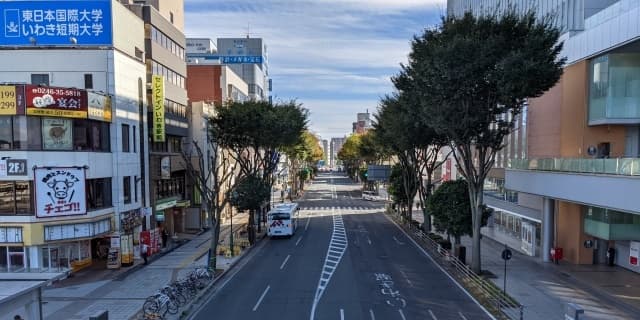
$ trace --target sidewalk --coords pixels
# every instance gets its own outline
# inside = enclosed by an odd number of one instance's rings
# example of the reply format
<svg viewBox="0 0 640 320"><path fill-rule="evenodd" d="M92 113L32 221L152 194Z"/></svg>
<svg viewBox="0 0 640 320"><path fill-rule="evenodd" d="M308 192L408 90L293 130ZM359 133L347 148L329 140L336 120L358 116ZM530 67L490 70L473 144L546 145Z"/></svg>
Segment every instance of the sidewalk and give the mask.
<svg viewBox="0 0 640 320"><path fill-rule="evenodd" d="M576 265L561 261L559 265L542 262L540 257L531 257L514 249L514 243L507 243L513 254L512 259L507 262L507 293L523 305L525 320L563 319L566 303L575 303L584 308L586 319L618 320L629 319L637 319L640 312L640 275L617 266L611 267L603 265ZM490 238L486 235L491 231L484 227L481 248L482 269L493 274L490 278L499 288L503 288L504 280L504 262L501 258L501 254L504 249L504 244ZM463 237L461 241L463 246L467 247L466 263L471 262L471 237ZM423 223L422 213L413 211L413 219Z"/></svg>
<svg viewBox="0 0 640 320"><path fill-rule="evenodd" d="M166 284L182 276L191 270L198 264L206 264L206 255L210 246L210 232L206 232L170 252L158 257L152 256L149 264L131 267L127 270L119 270L106 276L101 272L94 278L89 274L74 277L69 281L65 280L43 291L43 317L47 319L54 319L85 320L105 310L109 312L109 319L129 319L135 316L140 310L145 299ZM236 214L234 218L233 230L243 227L248 218L248 214ZM218 269L226 269L239 257L227 258L218 255ZM221 241L228 237L230 224L224 222L221 226Z"/></svg>

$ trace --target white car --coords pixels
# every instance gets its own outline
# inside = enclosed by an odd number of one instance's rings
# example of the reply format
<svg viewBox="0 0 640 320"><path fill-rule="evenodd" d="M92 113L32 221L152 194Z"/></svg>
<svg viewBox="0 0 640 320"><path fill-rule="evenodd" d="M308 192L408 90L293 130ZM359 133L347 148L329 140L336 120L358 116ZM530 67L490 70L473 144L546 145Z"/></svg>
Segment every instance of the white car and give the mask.
<svg viewBox="0 0 640 320"><path fill-rule="evenodd" d="M362 194L362 198L363 200L367 200L372 201L376 199L376 197L375 192L371 191L363 191Z"/></svg>

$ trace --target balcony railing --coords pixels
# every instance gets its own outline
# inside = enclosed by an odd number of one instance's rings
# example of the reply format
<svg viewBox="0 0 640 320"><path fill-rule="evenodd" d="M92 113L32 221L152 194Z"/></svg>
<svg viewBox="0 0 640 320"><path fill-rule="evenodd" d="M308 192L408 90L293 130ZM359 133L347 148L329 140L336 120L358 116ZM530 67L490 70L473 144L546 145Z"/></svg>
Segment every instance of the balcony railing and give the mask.
<svg viewBox="0 0 640 320"><path fill-rule="evenodd" d="M509 170L510 169L549 171L581 173L602 174L632 176L640 176L640 158L619 158L597 159L573 158L543 158L541 159L510 159L508 165Z"/></svg>

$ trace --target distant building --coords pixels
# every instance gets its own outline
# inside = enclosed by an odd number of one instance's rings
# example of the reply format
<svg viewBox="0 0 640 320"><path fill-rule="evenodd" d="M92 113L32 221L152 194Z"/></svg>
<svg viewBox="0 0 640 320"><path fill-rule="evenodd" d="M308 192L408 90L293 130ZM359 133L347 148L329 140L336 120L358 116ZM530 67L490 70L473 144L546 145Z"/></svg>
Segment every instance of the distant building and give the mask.
<svg viewBox="0 0 640 320"><path fill-rule="evenodd" d="M335 137L331 139L330 146L330 156L329 163L331 167L335 167L337 164L338 160L337 155L338 153L341 149L346 139L346 138L342 137L342 138Z"/></svg>
<svg viewBox="0 0 640 320"><path fill-rule="evenodd" d="M357 116L357 121L353 123L353 133L361 134L365 133L369 130L372 129L372 125L370 117L370 115L367 110L367 112L365 113L358 113Z"/></svg>
<svg viewBox="0 0 640 320"><path fill-rule="evenodd" d="M262 38L250 38L217 38L217 50L221 63L226 64L248 84L249 88L249 96L251 99L262 100L270 99L271 85L271 81L269 78L269 71L267 47Z"/></svg>
<svg viewBox="0 0 640 320"><path fill-rule="evenodd" d="M323 159L325 162L325 164L328 164L329 154L329 144L328 140L324 139L322 141L323 155Z"/></svg>

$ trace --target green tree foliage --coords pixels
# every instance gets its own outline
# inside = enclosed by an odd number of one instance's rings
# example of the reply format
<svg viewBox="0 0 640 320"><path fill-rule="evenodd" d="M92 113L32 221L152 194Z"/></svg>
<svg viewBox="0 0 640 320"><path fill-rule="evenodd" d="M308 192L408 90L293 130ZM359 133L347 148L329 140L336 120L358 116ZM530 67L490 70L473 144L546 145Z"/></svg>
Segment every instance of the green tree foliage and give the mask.
<svg viewBox="0 0 640 320"><path fill-rule="evenodd" d="M358 134L353 134L346 139L342 147L338 153L337 158L342 161L342 163L348 176L354 179L357 177L357 173L359 168L362 163L362 159L360 153L360 146L362 142L362 136Z"/></svg>
<svg viewBox="0 0 640 320"><path fill-rule="evenodd" d="M427 207L433 216L435 229L440 232L445 232L449 235L454 237L454 244L460 244L460 237L466 235L471 235L473 231L472 224L471 207L468 194L468 185L465 180L459 179L445 182L437 188L427 202ZM482 226L486 225L487 220L492 211L483 205Z"/></svg>
<svg viewBox="0 0 640 320"><path fill-rule="evenodd" d="M395 206L397 207L404 213L409 201L405 192L404 189L402 174L402 170L403 170L399 164L397 164L392 166L391 172L389 177L389 181L388 192Z"/></svg>
<svg viewBox="0 0 640 320"><path fill-rule="evenodd" d="M460 18L450 17L443 19L440 26L427 30L420 36L414 38L408 64L404 66L395 83L399 90L419 99L422 119L430 126L450 139L459 171L469 183L469 195L471 203L473 227L472 270L481 272L480 237L484 180L494 163L496 152L504 147L504 139L513 129L514 121L528 98L539 96L554 85L560 77L565 59L559 57L563 45L558 42L560 31L553 27L550 19L537 20L534 11L521 16L513 11L497 16L474 16L469 13Z"/></svg>
<svg viewBox="0 0 640 320"><path fill-rule="evenodd" d="M293 185L295 194L298 188L303 189L304 187L304 181L311 178L310 174L311 174L317 171L317 162L323 158L323 151L318 138L306 129L301 134L296 144L283 148L284 153L288 155L292 172L298 172L298 175L294 177ZM303 170L309 173L309 176L299 174ZM308 171L307 168L311 168Z"/></svg>
<svg viewBox="0 0 640 320"><path fill-rule="evenodd" d="M242 178L232 190L230 195L231 203L234 206L240 211L248 210L254 212L262 207L269 198L271 188L271 184L258 175L250 175ZM253 232L249 232L249 242L254 243L255 239L255 235Z"/></svg>
<svg viewBox="0 0 640 320"><path fill-rule="evenodd" d="M273 174L277 166L280 151L299 143L303 132L307 128L308 111L295 101L273 104L267 101L251 101L232 102L216 107L216 116L209 121L212 131L216 138L217 143L228 151L231 158L237 163L242 176L249 177L259 176L261 180L272 187L273 182ZM249 216L250 239L255 237L253 227L255 219L255 215L253 211ZM269 193L265 194L258 194L264 196L263 203L269 202Z"/></svg>

